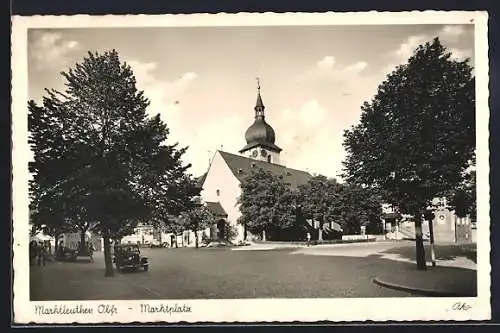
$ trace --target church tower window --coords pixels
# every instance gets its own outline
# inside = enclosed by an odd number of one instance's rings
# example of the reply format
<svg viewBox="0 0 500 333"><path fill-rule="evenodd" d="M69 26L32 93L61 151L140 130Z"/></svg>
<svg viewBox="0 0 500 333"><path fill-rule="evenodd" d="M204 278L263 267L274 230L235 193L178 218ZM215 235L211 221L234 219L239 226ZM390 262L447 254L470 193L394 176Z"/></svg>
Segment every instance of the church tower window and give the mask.
<svg viewBox="0 0 500 333"><path fill-rule="evenodd" d="M216 191L216 195L219 196L220 196L220 191L218 188Z"/></svg>

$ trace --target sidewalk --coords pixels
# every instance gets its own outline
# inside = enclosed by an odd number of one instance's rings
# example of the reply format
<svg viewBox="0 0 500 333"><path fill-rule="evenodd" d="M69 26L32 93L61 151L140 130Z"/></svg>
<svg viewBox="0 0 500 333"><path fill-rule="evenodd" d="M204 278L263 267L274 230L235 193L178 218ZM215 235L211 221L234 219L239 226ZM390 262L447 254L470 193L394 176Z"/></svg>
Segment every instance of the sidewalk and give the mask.
<svg viewBox="0 0 500 333"><path fill-rule="evenodd" d="M438 297L473 297L477 296L477 271L468 269L451 267L427 267L427 271L418 271L415 266L401 265L401 269L396 274L387 272L379 272L377 276L373 279L373 283L392 289L407 291L418 295Z"/></svg>
<svg viewBox="0 0 500 333"><path fill-rule="evenodd" d="M307 245L296 243L289 244L283 243L271 243L273 242L265 243L256 243L252 242L251 245L235 247L231 249L234 251L254 251L265 250L288 249L294 249L305 248L308 246Z"/></svg>

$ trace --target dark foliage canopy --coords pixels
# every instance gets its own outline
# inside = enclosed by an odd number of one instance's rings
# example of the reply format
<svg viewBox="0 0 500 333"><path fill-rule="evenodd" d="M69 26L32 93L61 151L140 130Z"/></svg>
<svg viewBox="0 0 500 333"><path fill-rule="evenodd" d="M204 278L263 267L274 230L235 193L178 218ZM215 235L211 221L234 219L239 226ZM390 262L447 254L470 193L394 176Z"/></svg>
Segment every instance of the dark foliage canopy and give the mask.
<svg viewBox="0 0 500 333"><path fill-rule="evenodd" d="M347 155L344 165L344 177L348 182L376 189L383 194L385 201L400 209L402 213L417 214L427 207L432 199L458 187L464 182L465 171L475 160L475 81L469 59L462 61L454 60L436 37L434 40L418 47L406 64L397 67L378 88L377 93L370 103L364 102L360 123L344 133L344 145Z"/></svg>

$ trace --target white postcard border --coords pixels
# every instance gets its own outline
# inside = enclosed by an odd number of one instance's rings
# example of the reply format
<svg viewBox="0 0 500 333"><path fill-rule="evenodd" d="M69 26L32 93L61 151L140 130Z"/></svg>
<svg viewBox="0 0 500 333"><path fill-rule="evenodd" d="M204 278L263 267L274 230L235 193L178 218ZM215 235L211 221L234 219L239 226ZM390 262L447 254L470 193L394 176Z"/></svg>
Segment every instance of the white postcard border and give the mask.
<svg viewBox="0 0 500 333"><path fill-rule="evenodd" d="M171 322L283 322L300 321L305 322L324 321L356 321L373 320L377 321L440 320L484 320L490 318L490 261L489 226L489 163L488 50L487 27L488 16L486 12L442 11L408 12L312 13L258 14L247 13L231 14L133 15L117 16L113 15L95 16L86 15L13 17L12 24L12 96L13 226L13 291L14 323L90 323ZM27 141L27 89L28 85L27 64L27 29L33 28L116 27L213 26L311 25L447 24L475 24L477 161L478 210L477 249L478 296L473 298L418 298L308 299L246 299L224 300L73 301L33 302L29 301L28 222L28 169L29 149ZM94 314L52 315L39 315L40 305L49 308L56 306L91 308ZM141 313L141 304L182 308L186 310L155 313ZM464 303L470 305L469 310L454 310L454 305Z"/></svg>

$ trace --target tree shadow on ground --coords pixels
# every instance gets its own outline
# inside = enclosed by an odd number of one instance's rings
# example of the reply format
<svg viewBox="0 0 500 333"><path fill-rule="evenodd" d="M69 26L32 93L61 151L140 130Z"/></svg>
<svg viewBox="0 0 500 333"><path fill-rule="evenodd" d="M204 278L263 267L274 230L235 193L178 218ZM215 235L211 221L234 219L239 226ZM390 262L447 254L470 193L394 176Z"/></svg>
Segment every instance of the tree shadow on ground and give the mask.
<svg viewBox="0 0 500 333"><path fill-rule="evenodd" d="M435 245L435 254L437 260L453 260L459 257L464 257L476 263L477 263L477 248L476 244L450 244L448 245ZM412 260L416 260L415 254L416 252L414 246L405 246L401 247L397 247L386 250L381 253L397 254L406 259ZM427 260L431 260L431 256L430 245L426 243L425 248L425 254Z"/></svg>

